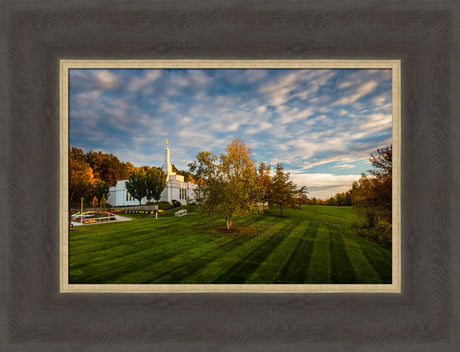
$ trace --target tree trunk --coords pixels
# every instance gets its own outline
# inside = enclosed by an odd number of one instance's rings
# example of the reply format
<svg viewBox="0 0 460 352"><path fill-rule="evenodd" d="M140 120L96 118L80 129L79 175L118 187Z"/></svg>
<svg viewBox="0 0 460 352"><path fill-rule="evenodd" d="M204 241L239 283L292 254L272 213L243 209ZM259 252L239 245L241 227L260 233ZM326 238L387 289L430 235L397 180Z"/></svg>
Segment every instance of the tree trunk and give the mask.
<svg viewBox="0 0 460 352"><path fill-rule="evenodd" d="M280 214L281 218L283 216L282 213L282 203L280 203L280 212L281 216Z"/></svg>

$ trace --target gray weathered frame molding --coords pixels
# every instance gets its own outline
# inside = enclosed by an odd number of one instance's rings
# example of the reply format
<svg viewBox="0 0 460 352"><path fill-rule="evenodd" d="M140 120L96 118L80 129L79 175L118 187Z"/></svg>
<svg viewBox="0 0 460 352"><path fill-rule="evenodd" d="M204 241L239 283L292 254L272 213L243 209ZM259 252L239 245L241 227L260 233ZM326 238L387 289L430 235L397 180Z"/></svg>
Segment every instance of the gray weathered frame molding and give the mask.
<svg viewBox="0 0 460 352"><path fill-rule="evenodd" d="M176 1L39 1L29 2L1 0L0 58L1 98L0 247L0 349L6 351L152 351L187 350L208 351L290 351L308 350L321 351L457 351L460 347L460 332L459 217L459 160L456 151L460 148L459 121L455 117L459 110L459 3L455 1L296 1L198 2ZM402 195L402 294L59 294L59 61L65 59L373 59L402 59Z"/></svg>

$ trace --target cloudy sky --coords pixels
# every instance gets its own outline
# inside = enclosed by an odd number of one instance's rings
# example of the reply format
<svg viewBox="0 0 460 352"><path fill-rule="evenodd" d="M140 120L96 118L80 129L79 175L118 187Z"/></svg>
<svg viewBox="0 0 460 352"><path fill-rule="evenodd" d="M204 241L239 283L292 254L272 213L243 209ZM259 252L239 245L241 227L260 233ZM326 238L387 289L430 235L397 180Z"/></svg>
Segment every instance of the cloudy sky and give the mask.
<svg viewBox="0 0 460 352"><path fill-rule="evenodd" d="M69 75L69 108L70 146L80 147L86 152L91 149L116 154L121 161L128 161L137 166L159 166L163 164L165 140L169 139L171 162L181 169L188 170L187 164L195 159L197 153L205 149L219 155L235 136L251 147L254 160L272 164L281 163L291 174L296 183L309 187L310 196L323 198L348 190L361 173L371 168L368 159L370 153L392 143L392 117L391 70L341 69L304 69L300 70L278 69L195 69L157 70L123 69L104 70L88 69L71 69Z"/></svg>

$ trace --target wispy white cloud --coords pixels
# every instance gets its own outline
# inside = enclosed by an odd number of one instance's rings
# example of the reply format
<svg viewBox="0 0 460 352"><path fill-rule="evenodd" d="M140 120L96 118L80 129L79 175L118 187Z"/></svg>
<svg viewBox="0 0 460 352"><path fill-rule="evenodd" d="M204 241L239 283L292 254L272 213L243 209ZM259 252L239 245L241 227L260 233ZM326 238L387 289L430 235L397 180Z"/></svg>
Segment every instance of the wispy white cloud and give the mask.
<svg viewBox="0 0 460 352"><path fill-rule="evenodd" d="M127 88L128 91L136 92L150 85L156 81L161 75L161 70L148 70L144 72L144 74L140 76L133 79L128 83Z"/></svg>
<svg viewBox="0 0 460 352"><path fill-rule="evenodd" d="M270 123L266 121L262 121L256 125L254 125L251 127L246 129L245 132L246 134L250 135L259 133L268 129L272 127L273 126L272 123Z"/></svg>
<svg viewBox="0 0 460 352"><path fill-rule="evenodd" d="M376 81L368 81L370 82L365 83L357 88L355 91L348 95L343 97L335 102L334 103L333 105L348 105L353 103L364 96L372 92L378 85Z"/></svg>
<svg viewBox="0 0 460 352"><path fill-rule="evenodd" d="M118 87L120 83L118 76L111 72L107 70L96 70L98 71L94 71L94 73L96 80L100 87L104 88L105 89L114 89Z"/></svg>
<svg viewBox="0 0 460 352"><path fill-rule="evenodd" d="M356 166L352 164L348 164L344 163L345 164L342 164L334 166L334 168L343 169L347 169L356 167Z"/></svg>
<svg viewBox="0 0 460 352"><path fill-rule="evenodd" d="M75 97L75 103L78 107L82 107L87 105L91 102L97 99L101 95L102 91L98 90L90 90L92 91L83 92L79 94Z"/></svg>

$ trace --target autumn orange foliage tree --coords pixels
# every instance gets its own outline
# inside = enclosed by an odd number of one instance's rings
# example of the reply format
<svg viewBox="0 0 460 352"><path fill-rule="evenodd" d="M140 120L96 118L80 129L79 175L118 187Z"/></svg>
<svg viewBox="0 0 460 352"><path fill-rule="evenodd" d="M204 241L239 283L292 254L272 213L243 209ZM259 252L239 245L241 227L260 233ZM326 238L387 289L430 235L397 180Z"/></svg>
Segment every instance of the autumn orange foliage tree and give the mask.
<svg viewBox="0 0 460 352"><path fill-rule="evenodd" d="M353 205L359 209L364 215L366 221L363 227L360 229L361 233L376 240L386 247L391 247L392 225L392 147L391 145L381 149L377 149L377 153L371 154L370 159L373 168L369 172L370 175L362 174L360 179L354 182L352 188L351 193Z"/></svg>
<svg viewBox="0 0 460 352"><path fill-rule="evenodd" d="M79 206L81 197L87 200L86 205L95 196L100 200L103 195L106 200L109 194L109 187L115 185L118 180L128 179L130 174L138 169L128 162L120 162L116 155L104 153L100 151L96 152L92 150L86 153L80 148L72 147L69 150L69 205L75 207Z"/></svg>

